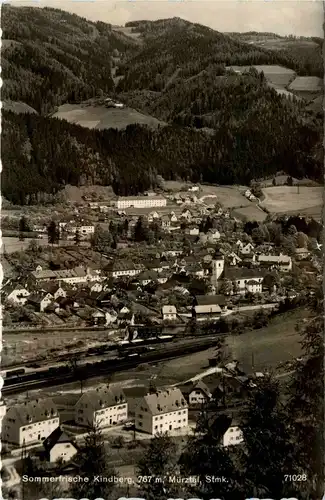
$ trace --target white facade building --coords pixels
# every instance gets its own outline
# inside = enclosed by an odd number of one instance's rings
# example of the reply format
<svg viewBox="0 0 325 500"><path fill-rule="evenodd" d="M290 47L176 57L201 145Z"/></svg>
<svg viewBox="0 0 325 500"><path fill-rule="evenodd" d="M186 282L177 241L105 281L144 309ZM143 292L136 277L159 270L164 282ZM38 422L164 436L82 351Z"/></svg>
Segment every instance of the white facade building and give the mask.
<svg viewBox="0 0 325 500"><path fill-rule="evenodd" d="M242 444L244 440L243 437L242 431L240 429L237 425L231 425L227 430L223 436L223 446L226 447L234 445Z"/></svg>
<svg viewBox="0 0 325 500"><path fill-rule="evenodd" d="M3 420L2 431L2 440L20 446L33 444L40 443L50 435L59 425L59 417L57 409L52 400L48 399L46 400L36 400L9 408Z"/></svg>
<svg viewBox="0 0 325 500"><path fill-rule="evenodd" d="M64 462L68 462L77 454L78 450L77 448L65 432L58 426L47 438L43 443L46 453L48 462L54 463L61 459Z"/></svg>
<svg viewBox="0 0 325 500"><path fill-rule="evenodd" d="M181 391L178 388L174 387L169 389L163 390L147 395L142 398L137 406L135 414L135 429L154 435L163 432L169 433L171 431L188 427L188 405Z"/></svg>
<svg viewBox="0 0 325 500"><path fill-rule="evenodd" d="M217 284L221 277L224 271L225 262L224 257L221 253L217 252L214 257L212 261L212 272L211 283L213 286L217 286Z"/></svg>
<svg viewBox="0 0 325 500"><path fill-rule="evenodd" d="M120 424L126 421L128 417L128 406L124 395L121 390L107 388L103 390L99 390L89 391L83 394L75 406L75 420L78 425L85 426L95 426L99 428L104 428Z"/></svg>
<svg viewBox="0 0 325 500"><path fill-rule="evenodd" d="M161 196L149 196L145 197L135 196L131 196L127 197L118 197L116 204L117 209L138 208L164 207L167 205L167 199Z"/></svg>
<svg viewBox="0 0 325 500"><path fill-rule="evenodd" d="M17 285L12 287L7 291L8 293L6 297L6 300L14 303L20 305L25 305L27 301L30 294L30 292L24 287L20 285Z"/></svg>
<svg viewBox="0 0 325 500"><path fill-rule="evenodd" d="M166 320L169 321L176 320L177 318L177 310L175 306L171 305L166 305L162 307L162 312L163 320L166 321Z"/></svg>

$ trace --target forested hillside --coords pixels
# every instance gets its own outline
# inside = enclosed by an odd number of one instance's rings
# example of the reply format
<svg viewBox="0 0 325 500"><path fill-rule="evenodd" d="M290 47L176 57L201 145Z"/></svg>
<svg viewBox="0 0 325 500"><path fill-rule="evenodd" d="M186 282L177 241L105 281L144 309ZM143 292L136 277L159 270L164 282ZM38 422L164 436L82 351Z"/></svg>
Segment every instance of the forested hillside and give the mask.
<svg viewBox="0 0 325 500"><path fill-rule="evenodd" d="M138 89L146 89L154 91L162 91L177 71L177 79L183 80L195 75L212 66L277 64L285 66L294 70L301 75L308 74L318 76L322 69L321 48L314 58L316 64L311 64L310 58L300 57L298 52L286 50L274 51L251 45L201 25L175 18L156 21L139 21L131 22L126 25L141 33L144 43L142 50L134 57L124 64L120 66L118 74L125 75L118 85L118 90L122 91Z"/></svg>
<svg viewBox="0 0 325 500"><path fill-rule="evenodd" d="M24 102L42 114L47 114L64 102L76 102L92 97L101 91L108 92L112 90L114 85L111 75L111 55L125 54L134 49L135 45L130 38L111 30L111 26L102 22L93 23L76 15L50 8L13 7L8 5L3 5L1 18L2 36L2 78L4 82L1 99Z"/></svg>
<svg viewBox="0 0 325 500"><path fill-rule="evenodd" d="M141 33L142 44L102 23L94 23L59 10L3 6L2 23L4 45L2 56L3 100L21 101L41 114L15 114L6 110L12 109L19 113L13 103L3 112L2 159L4 166L2 177L2 194L15 203L33 203L43 198L45 193L54 194L66 184L111 184L117 194L136 194L156 185L158 174L167 179L186 179L223 184L247 184L252 180L283 170L294 177L308 177L322 181L321 137L322 133L321 117L300 103L277 94L267 83L263 74L252 69L241 75L225 70L225 64L282 63L292 67L279 51L269 51L252 46L203 26L178 19L130 23L134 30ZM169 126L155 130L135 125L122 130L90 130L47 116L59 105L66 102L75 102L104 94L117 95L123 103L167 122ZM126 76L115 90L111 74L111 63L120 65L120 72Z"/></svg>
<svg viewBox="0 0 325 500"><path fill-rule="evenodd" d="M123 130L89 130L60 120L31 114L19 115L5 111L3 115L2 160L5 166L2 176L2 194L14 203L33 203L40 199L42 193L54 193L66 184L78 185L82 183L111 185L117 194L125 195L136 194L156 185L158 174L167 179L189 179L195 182L200 181L223 184L248 184L252 179L274 174L277 170L284 170L294 177L306 176L322 180L322 162L315 158L314 149L320 137L316 128L299 122L292 116L283 114L278 123L282 127L274 131L270 125L267 130L259 129L248 122L231 128L220 127L213 136L192 128L186 128L175 125L161 128L155 131L141 126L130 126Z"/></svg>

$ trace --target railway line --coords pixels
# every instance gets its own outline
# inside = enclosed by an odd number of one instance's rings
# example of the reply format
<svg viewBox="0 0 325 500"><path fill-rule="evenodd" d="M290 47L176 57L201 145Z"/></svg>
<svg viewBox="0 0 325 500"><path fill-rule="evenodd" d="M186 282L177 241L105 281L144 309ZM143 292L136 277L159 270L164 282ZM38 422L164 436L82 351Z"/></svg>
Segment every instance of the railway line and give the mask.
<svg viewBox="0 0 325 500"><path fill-rule="evenodd" d="M109 357L100 361L87 362L80 366L75 370L71 367L67 365L62 365L44 370L35 371L16 377L5 379L1 394L8 395L23 392L29 390L53 386L70 383L81 379L86 380L103 375L126 370L134 368L143 363L153 363L174 358L207 349L217 344L220 339L215 335L193 340L167 344L160 344L159 348L140 353L126 354L122 359Z"/></svg>

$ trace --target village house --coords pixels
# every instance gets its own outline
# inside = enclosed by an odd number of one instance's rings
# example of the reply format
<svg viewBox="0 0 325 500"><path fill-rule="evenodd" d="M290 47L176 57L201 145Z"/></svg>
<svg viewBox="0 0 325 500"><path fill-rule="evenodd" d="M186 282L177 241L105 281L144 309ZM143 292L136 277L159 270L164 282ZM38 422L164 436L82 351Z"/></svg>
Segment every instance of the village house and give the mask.
<svg viewBox="0 0 325 500"><path fill-rule="evenodd" d="M123 260L121 261L115 261L107 266L106 270L111 277L115 278L136 276L143 270L144 266L135 264L130 261Z"/></svg>
<svg viewBox="0 0 325 500"><path fill-rule="evenodd" d="M307 259L310 255L310 251L306 248L297 248L295 249L295 253L294 255L296 260L302 260Z"/></svg>
<svg viewBox="0 0 325 500"><path fill-rule="evenodd" d="M153 435L164 432L168 433L173 430L184 428L188 427L188 405L181 391L178 388L174 387L164 390L158 390L141 398L135 412L135 428L140 431Z"/></svg>
<svg viewBox="0 0 325 500"><path fill-rule="evenodd" d="M167 215L163 215L161 218L161 225L164 230L168 231L171 225L171 221L169 216Z"/></svg>
<svg viewBox="0 0 325 500"><path fill-rule="evenodd" d="M183 219L184 219L189 222L192 220L192 215L190 211L190 210L187 209L182 212L180 217Z"/></svg>
<svg viewBox="0 0 325 500"><path fill-rule="evenodd" d="M41 285L41 290L42 292L46 292L50 294L56 300L60 297L66 297L67 295L66 291L59 285L61 284L56 283L48 282L50 283L45 283Z"/></svg>
<svg viewBox="0 0 325 500"><path fill-rule="evenodd" d="M55 279L56 281L57 277L54 271L50 270L43 270L40 265L36 270L31 272L30 276L31 280L37 283L50 281Z"/></svg>
<svg viewBox="0 0 325 500"><path fill-rule="evenodd" d="M15 285L13 284L9 284L1 290L1 294L6 302L10 302L19 305L25 305L27 301L30 294L26 287L20 284Z"/></svg>
<svg viewBox="0 0 325 500"><path fill-rule="evenodd" d="M233 266L237 266L242 260L235 252L231 252L231 253L227 255L227 260L229 264L229 265Z"/></svg>
<svg viewBox="0 0 325 500"><path fill-rule="evenodd" d="M171 305L166 305L162 307L162 311L163 321L175 321L177 318L177 310L175 306Z"/></svg>
<svg viewBox="0 0 325 500"><path fill-rule="evenodd" d="M165 197L158 195L156 196L149 196L145 197L137 196L122 197L118 197L116 204L117 209L140 208L163 207L167 205L167 201Z"/></svg>
<svg viewBox="0 0 325 500"><path fill-rule="evenodd" d="M48 306L52 303L54 299L52 295L50 293L44 292L40 292L38 293L34 293L28 296L28 303L34 306L38 313L39 312L44 312Z"/></svg>
<svg viewBox="0 0 325 500"><path fill-rule="evenodd" d="M181 386L182 393L188 402L190 406L195 406L202 405L207 403L212 400L212 395L211 391L207 385L201 380L194 382Z"/></svg>
<svg viewBox="0 0 325 500"><path fill-rule="evenodd" d="M197 295L194 300L192 315L198 320L203 320L209 317L217 317L221 315L221 313L226 311L227 309L225 297L224 295Z"/></svg>
<svg viewBox="0 0 325 500"><path fill-rule="evenodd" d="M142 271L137 277L137 281L143 286L145 286L149 284L150 283L159 281L158 280L158 275L157 271L151 270L144 270L146 271Z"/></svg>
<svg viewBox="0 0 325 500"><path fill-rule="evenodd" d="M78 449L71 439L61 427L57 427L43 442L43 446L45 450L45 456L48 462L53 463L58 462L56 461L68 462L78 453Z"/></svg>
<svg viewBox="0 0 325 500"><path fill-rule="evenodd" d="M247 293L249 291L252 293L259 293L262 291L262 287L257 287L257 284L252 283L247 287L248 282L253 280L262 286L263 280L266 274L266 270L260 269L255 269L240 267L241 268L231 267L225 269L224 278L232 282L234 290L234 293L243 294Z"/></svg>
<svg viewBox="0 0 325 500"><path fill-rule="evenodd" d="M98 389L85 392L80 398L75 407L75 421L78 425L87 427L94 426L100 429L120 424L126 421L128 417L128 404L122 391L114 388L107 387L104 389Z"/></svg>
<svg viewBox="0 0 325 500"><path fill-rule="evenodd" d="M258 280L251 280L247 281L246 286L246 291L249 293L253 294L262 293L262 282L256 281Z"/></svg>
<svg viewBox="0 0 325 500"><path fill-rule="evenodd" d="M257 262L261 265L270 267L272 269L276 268L283 272L288 272L292 270L292 260L290 256L285 255L281 254L277 256L260 254L261 255L257 255Z"/></svg>
<svg viewBox="0 0 325 500"><path fill-rule="evenodd" d="M154 222L155 220L159 220L160 218L160 216L158 212L154 211L152 212L150 212L147 217L148 222Z"/></svg>
<svg viewBox="0 0 325 500"><path fill-rule="evenodd" d="M227 447L241 444L244 442L243 435L238 423L234 418L226 431L223 435L222 440L222 446Z"/></svg>
<svg viewBox="0 0 325 500"><path fill-rule="evenodd" d="M239 250L242 255L248 255L252 253L254 249L254 245L252 243L248 243L245 245L239 246Z"/></svg>
<svg viewBox="0 0 325 500"><path fill-rule="evenodd" d="M35 400L26 402L9 408L3 420L2 429L2 440L20 447L26 445L40 443L48 437L59 425L59 417L57 409L55 405L51 399L41 400Z"/></svg>

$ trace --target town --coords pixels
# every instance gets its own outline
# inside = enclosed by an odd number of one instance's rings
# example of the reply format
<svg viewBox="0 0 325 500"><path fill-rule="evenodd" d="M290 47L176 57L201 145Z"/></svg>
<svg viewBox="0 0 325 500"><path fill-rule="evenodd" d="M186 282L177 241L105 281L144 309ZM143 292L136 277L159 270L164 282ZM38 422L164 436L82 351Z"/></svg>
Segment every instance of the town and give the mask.
<svg viewBox="0 0 325 500"><path fill-rule="evenodd" d="M74 458L89 429L95 426L115 450L136 450L140 443L162 433L182 439L192 432L201 408L217 409L227 417L221 439L223 447L242 445L243 438L237 414L257 380L267 374L267 366L254 369L254 361L243 368L240 362L226 355L222 340L225 335L236 335L248 329L260 329L290 310L299 310L316 292L321 282L321 226L315 221L298 215L276 217L266 213L263 222L249 222L237 217L214 196L202 196L202 185L190 185L177 192L149 192L142 196L118 197L106 202L85 196L83 202L69 208L69 213L50 215L23 211L3 218L3 230L16 231L24 250L3 253L5 274L1 294L4 306L3 362L4 396L16 404L2 405L2 442L9 457L29 453L48 470L60 464L60 474L71 474ZM148 376L149 382L138 385L114 382L114 371L139 367L144 363L158 363L168 356L196 352L205 351L206 368L188 378L180 376L176 383L158 385L160 375ZM75 382L76 391L24 400L12 400L14 393L42 386L46 395L61 380ZM247 188L239 194L254 203L260 203ZM94 387L87 379L102 374L102 382ZM285 377L289 359L285 359L281 369ZM34 344L22 340L34 335ZM9 484L15 483L9 469Z"/></svg>

